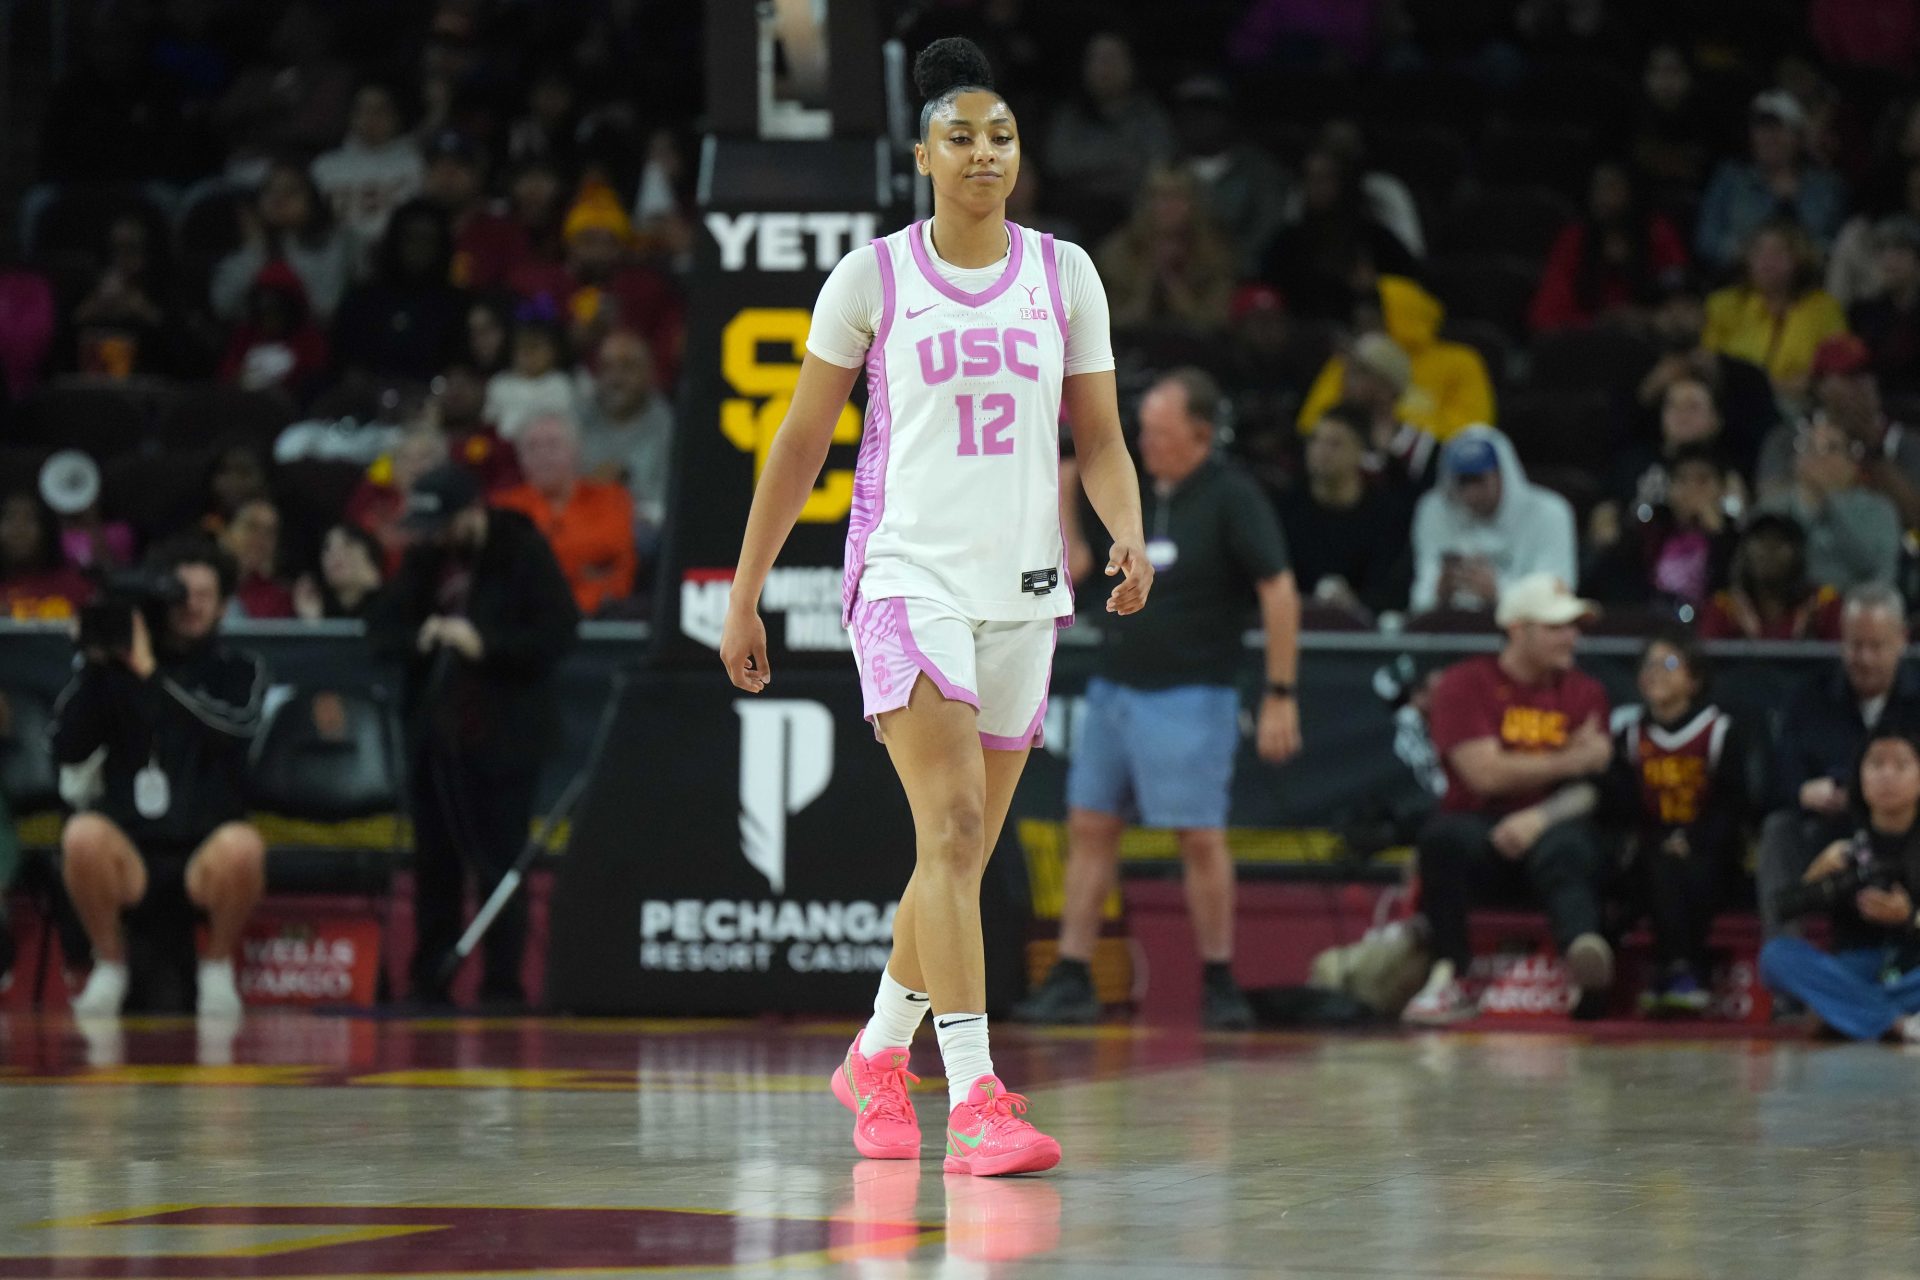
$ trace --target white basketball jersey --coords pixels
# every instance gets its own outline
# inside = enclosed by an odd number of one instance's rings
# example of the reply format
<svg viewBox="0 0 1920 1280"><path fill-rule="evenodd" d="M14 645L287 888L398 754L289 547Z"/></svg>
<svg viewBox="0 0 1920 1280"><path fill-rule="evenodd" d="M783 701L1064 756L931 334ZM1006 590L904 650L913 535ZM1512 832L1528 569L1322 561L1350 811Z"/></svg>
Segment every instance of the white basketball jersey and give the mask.
<svg viewBox="0 0 1920 1280"><path fill-rule="evenodd" d="M920 222L873 242L883 281L883 313L866 361L869 401L855 479L842 595L849 610L854 598L918 597L941 601L971 619L1013 621L1071 615L1073 607L1058 513L1058 437L1067 327L1052 238L1008 223L1010 248L1002 275L987 289L972 294L941 278L927 252Z"/></svg>

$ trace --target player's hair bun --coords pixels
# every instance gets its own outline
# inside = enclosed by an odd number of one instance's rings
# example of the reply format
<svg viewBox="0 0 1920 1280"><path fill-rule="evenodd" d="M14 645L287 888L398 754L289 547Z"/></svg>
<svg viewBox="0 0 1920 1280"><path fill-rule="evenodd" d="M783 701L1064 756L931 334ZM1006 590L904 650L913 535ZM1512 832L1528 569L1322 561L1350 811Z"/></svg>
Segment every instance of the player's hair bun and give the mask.
<svg viewBox="0 0 1920 1280"><path fill-rule="evenodd" d="M993 76L990 63L978 45L963 37L947 37L932 42L921 51L915 59L913 71L915 86L924 101L932 101L961 86L993 89Z"/></svg>

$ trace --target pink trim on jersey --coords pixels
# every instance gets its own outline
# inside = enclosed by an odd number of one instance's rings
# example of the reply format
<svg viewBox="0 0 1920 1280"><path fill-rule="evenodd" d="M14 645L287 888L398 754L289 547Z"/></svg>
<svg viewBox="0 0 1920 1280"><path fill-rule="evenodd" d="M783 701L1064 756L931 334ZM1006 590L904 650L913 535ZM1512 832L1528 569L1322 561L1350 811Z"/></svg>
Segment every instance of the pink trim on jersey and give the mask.
<svg viewBox="0 0 1920 1280"><path fill-rule="evenodd" d="M923 221L914 223L907 236L915 262L928 283L948 299L970 306L983 306L995 300L1010 288L1019 275L1024 255L1024 236L1020 228L1009 222L1005 224L1009 232L1010 246L1006 267L999 280L983 292L971 293L959 288L941 276L929 258L924 242Z"/></svg>
<svg viewBox="0 0 1920 1280"><path fill-rule="evenodd" d="M935 685L944 698L972 706L977 712L981 706L977 694L950 680L922 651L912 636L905 597L894 597L888 602L891 606L896 624L896 634L903 651Z"/></svg>
<svg viewBox="0 0 1920 1280"><path fill-rule="evenodd" d="M1040 747L1044 745L1044 722L1049 703L1053 654L1057 654L1057 627L1051 646L1047 679L1042 696L1033 718L1023 734L1014 736L995 735L984 732L979 733L983 748L993 750L1018 750L1030 747Z"/></svg>
<svg viewBox="0 0 1920 1280"><path fill-rule="evenodd" d="M867 359L868 403L864 433L857 460L843 574L843 627L848 626L864 567L866 545L885 508L885 483L890 453L892 418L884 348L896 309L897 290L890 254L883 240L871 241L878 260L883 288L883 306L879 325Z"/></svg>
<svg viewBox="0 0 1920 1280"><path fill-rule="evenodd" d="M1042 236L1045 277L1063 342L1063 370L1065 359L1065 346L1069 339L1068 320L1059 275L1053 235L1049 233Z"/></svg>
<svg viewBox="0 0 1920 1280"><path fill-rule="evenodd" d="M1068 322L1058 270L1054 236L1049 233L1042 235L1044 274L1063 342L1062 365L1064 381L1065 350L1068 339ZM1060 575L1067 588L1070 610L1058 620L1057 627L1073 626L1076 618L1074 587L1069 564L1063 515L1060 522L1061 544ZM1056 465L1056 509L1059 505L1058 470ZM1065 420L1064 396L1060 415ZM1058 442L1056 429L1055 447L1057 456Z"/></svg>

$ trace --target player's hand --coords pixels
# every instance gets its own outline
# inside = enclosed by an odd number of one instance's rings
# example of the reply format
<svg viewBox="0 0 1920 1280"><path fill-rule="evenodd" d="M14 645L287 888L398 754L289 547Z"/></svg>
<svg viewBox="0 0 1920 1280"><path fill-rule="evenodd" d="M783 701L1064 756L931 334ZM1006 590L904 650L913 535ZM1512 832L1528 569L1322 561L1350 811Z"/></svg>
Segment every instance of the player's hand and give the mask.
<svg viewBox="0 0 1920 1280"><path fill-rule="evenodd" d="M766 627L756 610L729 610L723 629L720 650L723 666L735 687L751 693L759 693L770 684L771 675L767 655Z"/></svg>
<svg viewBox="0 0 1920 1280"><path fill-rule="evenodd" d="M1154 570L1141 545L1120 540L1111 546L1105 572L1108 577L1123 575L1123 581L1111 591L1106 604L1106 611L1124 615L1135 613L1144 607L1153 581Z"/></svg>
<svg viewBox="0 0 1920 1280"><path fill-rule="evenodd" d="M1256 726L1256 745L1260 759L1271 764L1282 764L1300 751L1301 743L1297 700L1269 693L1263 699Z"/></svg>

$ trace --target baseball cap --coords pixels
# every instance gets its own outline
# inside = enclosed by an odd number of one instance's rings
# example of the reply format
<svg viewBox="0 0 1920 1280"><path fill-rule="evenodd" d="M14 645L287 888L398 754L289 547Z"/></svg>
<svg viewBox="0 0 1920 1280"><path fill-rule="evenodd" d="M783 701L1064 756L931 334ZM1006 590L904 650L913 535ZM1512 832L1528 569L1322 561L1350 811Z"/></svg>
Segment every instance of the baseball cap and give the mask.
<svg viewBox="0 0 1920 1280"><path fill-rule="evenodd" d="M1464 435L1454 439L1445 446L1442 458L1444 471L1452 478L1476 477L1497 471L1500 465L1498 451L1491 441L1480 435Z"/></svg>
<svg viewBox="0 0 1920 1280"><path fill-rule="evenodd" d="M1595 616L1599 610L1595 602L1577 597L1561 579L1549 572L1538 572L1521 577L1508 584L1501 592L1495 615L1496 624L1502 628L1523 623L1535 623L1558 626Z"/></svg>
<svg viewBox="0 0 1920 1280"><path fill-rule="evenodd" d="M1411 359L1403 348L1385 333L1372 332L1361 335L1353 344L1350 357L1354 363L1381 378L1392 386L1397 393L1404 393L1412 381Z"/></svg>
<svg viewBox="0 0 1920 1280"><path fill-rule="evenodd" d="M450 464L434 468L420 477L408 492L400 524L411 533L432 534L444 529L457 514L481 501L481 490L478 481L466 468Z"/></svg>
<svg viewBox="0 0 1920 1280"><path fill-rule="evenodd" d="M1831 375L1849 376L1866 371L1871 367L1872 359L1870 350L1862 339L1850 333L1843 333L1824 339L1816 349L1810 375L1815 379Z"/></svg>
<svg viewBox="0 0 1920 1280"><path fill-rule="evenodd" d="M1782 89L1770 89L1757 94L1750 104L1750 116L1757 118L1771 118L1796 129L1802 128L1806 123L1806 114L1798 99L1789 91Z"/></svg>

